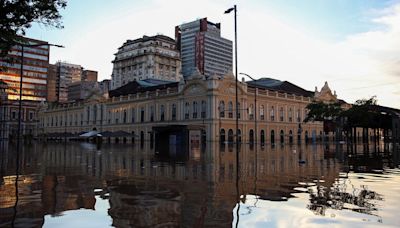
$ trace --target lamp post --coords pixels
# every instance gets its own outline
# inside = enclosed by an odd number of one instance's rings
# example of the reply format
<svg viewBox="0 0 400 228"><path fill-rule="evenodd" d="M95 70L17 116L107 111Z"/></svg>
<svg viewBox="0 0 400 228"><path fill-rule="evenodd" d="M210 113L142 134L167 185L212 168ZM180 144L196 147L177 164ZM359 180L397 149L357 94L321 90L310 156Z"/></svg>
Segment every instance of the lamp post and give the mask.
<svg viewBox="0 0 400 228"><path fill-rule="evenodd" d="M52 46L64 48L64 46L60 45L45 43L31 44L27 44L19 43L16 45L21 47L20 70L20 81L19 94L18 121L17 138L18 136L17 143L17 153L19 153L21 128L22 120L22 114L21 116L22 108L22 93L23 75L24 55L24 47L31 47L48 46Z"/></svg>
<svg viewBox="0 0 400 228"><path fill-rule="evenodd" d="M254 130L255 128L254 139L256 145L257 143L257 133L258 135L257 128L257 88L255 85L254 98L254 123L255 125ZM239 74L244 75L248 77L253 81L256 81L256 79L255 79L249 75L245 73L241 73Z"/></svg>
<svg viewBox="0 0 400 228"><path fill-rule="evenodd" d="M239 101L238 96L238 74L237 47L237 8L235 4L234 7L228 9L223 13L228 14L233 11L234 11L234 30L235 36L235 90L236 110L236 141L237 155L237 159L238 157L239 149L238 130L239 121L238 114L239 107L238 106Z"/></svg>

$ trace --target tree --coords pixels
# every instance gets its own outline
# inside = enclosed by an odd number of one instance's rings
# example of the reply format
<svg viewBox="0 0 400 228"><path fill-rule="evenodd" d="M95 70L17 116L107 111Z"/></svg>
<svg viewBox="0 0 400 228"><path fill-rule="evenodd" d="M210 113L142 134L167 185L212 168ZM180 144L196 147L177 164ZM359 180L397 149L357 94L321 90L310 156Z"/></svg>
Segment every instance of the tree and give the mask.
<svg viewBox="0 0 400 228"><path fill-rule="evenodd" d="M338 103L330 103L316 102L316 101L307 105L306 107L309 111L306 118L305 118L304 122L315 121L322 121L333 120L337 118L340 114L342 111L341 105Z"/></svg>
<svg viewBox="0 0 400 228"><path fill-rule="evenodd" d="M59 11L67 6L66 0L0 0L0 57L5 57L8 53L12 46L22 41L21 36L24 36L27 29L31 27L32 23L36 22L44 25L59 28L63 28L61 21L62 16Z"/></svg>

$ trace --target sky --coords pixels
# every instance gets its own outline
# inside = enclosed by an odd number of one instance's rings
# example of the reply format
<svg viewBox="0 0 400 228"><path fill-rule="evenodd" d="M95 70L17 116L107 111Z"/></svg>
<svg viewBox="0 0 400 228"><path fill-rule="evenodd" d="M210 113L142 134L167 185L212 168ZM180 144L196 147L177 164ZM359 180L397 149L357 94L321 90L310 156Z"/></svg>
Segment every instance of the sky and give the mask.
<svg viewBox="0 0 400 228"><path fill-rule="evenodd" d="M269 77L284 81L289 81L305 89L313 91L322 87L326 81L339 98L351 103L357 100L376 96L379 105L400 108L400 0L267 0L244 0L240 1L216 0L193 1L189 0L88 0L84 1L69 0L66 9L61 11L64 29L55 29L36 24L26 32L28 37L44 40L54 44L64 45L65 48L52 48L50 54L50 64L59 60L82 65L84 68L99 71L99 80L111 78L112 61L117 50L127 39L135 39L147 35L163 34L174 38L174 26L205 17L215 23L221 22L221 32L223 37L234 41L234 14L223 14L225 10L236 4L238 9L237 19L238 27L238 72L246 73L255 78Z"/></svg>

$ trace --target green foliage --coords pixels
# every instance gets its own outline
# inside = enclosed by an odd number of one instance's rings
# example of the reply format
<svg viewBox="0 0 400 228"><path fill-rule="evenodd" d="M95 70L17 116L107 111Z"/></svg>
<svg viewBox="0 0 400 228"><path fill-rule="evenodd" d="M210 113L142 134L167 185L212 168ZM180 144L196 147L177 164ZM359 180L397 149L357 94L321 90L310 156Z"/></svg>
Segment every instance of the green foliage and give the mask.
<svg viewBox="0 0 400 228"><path fill-rule="evenodd" d="M357 100L353 106L349 109L343 112L341 115L346 118L348 127L366 127L375 128L379 127L379 123L381 122L381 115L377 108L377 101L375 97L371 97L370 99L365 99Z"/></svg>
<svg viewBox="0 0 400 228"><path fill-rule="evenodd" d="M36 22L44 25L58 28L62 28L60 9L66 8L66 0L0 0L0 51L0 57L5 57L12 46L21 41L20 35L21 36L25 35L26 29L31 27L32 23Z"/></svg>
<svg viewBox="0 0 400 228"><path fill-rule="evenodd" d="M333 120L337 118L343 110L342 109L340 104L338 103L329 103L317 102L313 102L309 104L305 107L309 110L308 114L304 122L315 121L320 121Z"/></svg>

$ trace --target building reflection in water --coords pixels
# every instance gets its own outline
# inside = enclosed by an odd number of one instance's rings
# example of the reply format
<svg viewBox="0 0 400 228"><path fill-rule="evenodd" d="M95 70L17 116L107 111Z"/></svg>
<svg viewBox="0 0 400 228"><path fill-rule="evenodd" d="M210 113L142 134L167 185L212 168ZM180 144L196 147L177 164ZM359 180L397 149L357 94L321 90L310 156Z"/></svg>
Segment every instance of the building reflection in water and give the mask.
<svg viewBox="0 0 400 228"><path fill-rule="evenodd" d="M347 155L347 145L297 145L257 146L246 144L241 145L240 160L240 170L236 164L236 153L234 145L216 143L192 147L185 159L170 158L160 155L155 156L150 144L132 145L104 144L100 147L89 143L74 143L62 144L50 143L25 145L19 157L20 173L18 184L19 200L17 206L16 226L40 226L44 224L46 214L53 217L62 216L68 211L82 209L95 210L96 200L106 200L110 203L107 213L112 219L112 225L118 227L136 226L141 227L167 226L172 227L200 227L204 226L217 227L225 227L237 222L242 214L251 214L259 201L287 201L299 193L307 192L309 196L308 209L320 215L324 215L327 208L339 210L346 209L372 215L377 209L375 203L382 200L382 196L372 189L352 188L346 176L349 171L356 172L375 171L398 165L398 154L386 152L386 145L379 149L385 153L375 153L376 148L369 148L367 153L364 145ZM15 174L16 158L13 145L2 145L0 156L0 226L11 226L15 201ZM255 204L239 209L240 204L245 204L250 196L256 196ZM397 156L397 160L388 159L391 155Z"/></svg>

